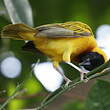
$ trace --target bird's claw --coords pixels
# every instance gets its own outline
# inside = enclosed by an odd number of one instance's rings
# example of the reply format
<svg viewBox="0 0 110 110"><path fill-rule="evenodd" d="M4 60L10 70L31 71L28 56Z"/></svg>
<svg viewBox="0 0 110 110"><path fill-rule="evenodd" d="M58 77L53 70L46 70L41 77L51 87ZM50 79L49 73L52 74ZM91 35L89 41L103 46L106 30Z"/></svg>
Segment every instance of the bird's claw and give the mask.
<svg viewBox="0 0 110 110"><path fill-rule="evenodd" d="M68 86L72 81L70 79L66 79L65 87L69 87Z"/></svg>
<svg viewBox="0 0 110 110"><path fill-rule="evenodd" d="M89 81L88 80L87 76L86 79L84 79L85 75L85 74L89 73L87 71L83 71L81 72L80 73L80 80L84 81L85 82Z"/></svg>

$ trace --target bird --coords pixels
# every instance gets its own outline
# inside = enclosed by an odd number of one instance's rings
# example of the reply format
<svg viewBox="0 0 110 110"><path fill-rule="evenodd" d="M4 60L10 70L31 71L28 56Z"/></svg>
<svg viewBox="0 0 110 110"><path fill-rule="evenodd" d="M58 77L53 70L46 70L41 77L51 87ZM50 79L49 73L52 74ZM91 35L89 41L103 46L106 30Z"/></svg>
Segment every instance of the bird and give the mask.
<svg viewBox="0 0 110 110"><path fill-rule="evenodd" d="M72 81L70 79L66 77L64 73L61 72L59 68L59 64L62 62L64 62L68 64L76 69L80 72L80 79L83 80L84 80L84 74L85 74L99 66L108 61L108 58L104 52L100 47L98 47L97 43L91 28L86 24L82 22L78 21L68 21L70 22L58 23L48 24L35 27L36 28L33 28L25 24L20 23L16 24L10 24L4 27L3 28L1 32L1 37L4 38L9 38L17 40L27 40L27 41L22 48L24 50L38 52L40 52L45 55L49 57L51 60L55 69L61 74L66 82L66 86L67 85ZM79 67L72 63L74 61L78 63L80 67Z"/></svg>

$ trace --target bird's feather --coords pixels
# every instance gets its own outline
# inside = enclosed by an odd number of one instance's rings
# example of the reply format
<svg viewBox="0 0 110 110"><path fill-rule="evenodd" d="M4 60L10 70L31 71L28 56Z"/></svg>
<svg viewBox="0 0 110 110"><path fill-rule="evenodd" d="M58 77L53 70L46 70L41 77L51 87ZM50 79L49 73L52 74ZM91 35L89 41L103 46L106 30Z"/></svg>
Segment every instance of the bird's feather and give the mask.
<svg viewBox="0 0 110 110"><path fill-rule="evenodd" d="M73 25L73 27L72 27L68 25L64 25L64 23L61 23L57 24L50 24L37 27L36 28L37 32L38 31L35 35L35 36L40 37L46 37L53 38L68 37L87 37L92 35L93 34L89 31L83 30L86 28L83 29L82 27Z"/></svg>

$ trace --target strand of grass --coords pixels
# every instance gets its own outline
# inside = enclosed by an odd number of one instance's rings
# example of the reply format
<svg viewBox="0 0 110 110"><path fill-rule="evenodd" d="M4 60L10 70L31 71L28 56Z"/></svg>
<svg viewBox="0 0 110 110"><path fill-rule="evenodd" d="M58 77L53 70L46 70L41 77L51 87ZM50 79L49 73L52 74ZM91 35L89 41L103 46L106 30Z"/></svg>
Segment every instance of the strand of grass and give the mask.
<svg viewBox="0 0 110 110"><path fill-rule="evenodd" d="M74 88L80 84L85 83L84 81L79 81L77 82L73 84L72 84L66 88L62 90L57 94L50 99L46 102L44 103L39 107L33 110L42 110L46 108L48 104L49 104L54 100L60 95L65 92ZM93 75L89 77L88 76L88 81L97 77L103 76L100 74L96 74L94 75ZM109 70L109 72L110 72L110 71Z"/></svg>
<svg viewBox="0 0 110 110"><path fill-rule="evenodd" d="M35 110L42 110L46 108L48 104L49 104L54 100L60 95L68 90L70 90L73 88L74 88L78 85L82 83L84 81L79 81L75 83L74 84L73 86L72 84L72 88L71 87L71 86L69 86L62 90L57 94L55 95L47 101L41 105L41 106L36 108Z"/></svg>
<svg viewBox="0 0 110 110"><path fill-rule="evenodd" d="M48 99L52 94L53 93L49 93L43 100L41 103L42 106L46 101L47 99L48 101Z"/></svg>
<svg viewBox="0 0 110 110"><path fill-rule="evenodd" d="M65 92L71 89L76 87L78 85L82 83L84 83L84 81L80 81L79 78L75 80L74 80L70 85L66 87L63 86L59 89L62 89L56 94L54 96L52 92L49 96L48 94L48 98L47 96L43 101L43 103L40 103L42 104L38 107L32 110L41 110L45 108L54 100L60 95ZM94 78L102 76L102 74L99 74L99 76L97 75L93 75L96 73L101 71L107 67L109 64L110 66L110 61L108 61L108 62L104 64L98 68L90 72L87 76L91 76L87 78L89 79L87 80L90 80ZM8 101L5 101L3 105L0 106L0 110L3 110L6 105L13 99L18 95L19 95L19 91L18 91L23 84L24 82L20 84L19 83L19 87L18 85L15 91L12 96L11 96L6 100ZM38 62L37 61L36 66L39 62L39 59ZM32 71L33 70L35 66L33 68L31 71L32 74Z"/></svg>
<svg viewBox="0 0 110 110"><path fill-rule="evenodd" d="M104 70L104 68L106 68L110 65L110 61L108 61L108 62L104 64L92 71L87 74L87 77L92 75L96 73ZM74 80L71 82L71 85L80 80L80 78L78 78ZM49 94L42 102L42 104L46 102L49 98ZM64 86L61 86L60 90L61 88L64 89ZM52 95L55 93L50 93L50 95ZM103 75L105 75L104 73ZM50 97L51 97L52 96L50 96ZM46 101L46 99L47 99L47 100Z"/></svg>
<svg viewBox="0 0 110 110"><path fill-rule="evenodd" d="M22 84L21 84L17 86L16 89L12 95L0 106L0 110L3 110L6 105L13 99L19 95L23 94L23 93L27 91L25 90L23 90L19 91Z"/></svg>
<svg viewBox="0 0 110 110"><path fill-rule="evenodd" d="M107 68L103 70L103 71L92 75L88 78L86 79L90 80L98 77L104 76L110 74L110 67Z"/></svg>
<svg viewBox="0 0 110 110"><path fill-rule="evenodd" d="M78 77L77 79L73 81L70 85L66 87L62 86L59 90L61 90L56 94L54 96L54 94L56 91L48 96L42 101L40 106L34 109L37 110L43 110L44 109L52 102L59 96L65 92L72 89L73 88L74 88L80 84L82 83L86 83L83 81L81 81ZM92 79L106 75L109 73L110 73L110 68L107 67L110 66L110 61L108 61L108 62L104 64L92 71L88 73L86 81L88 80L88 81ZM97 73L101 72L100 73L100 74Z"/></svg>
<svg viewBox="0 0 110 110"><path fill-rule="evenodd" d="M24 92L24 90L20 91L19 91L21 87L22 87L25 81L24 80L21 84L17 85L17 86L13 94L0 106L0 110L3 110L8 103L13 99L19 95ZM30 72L29 71L30 75L31 75L35 66L39 64L40 60L38 59L37 63L35 63L35 64L32 68ZM31 78L29 77L24 79L26 79L26 81Z"/></svg>

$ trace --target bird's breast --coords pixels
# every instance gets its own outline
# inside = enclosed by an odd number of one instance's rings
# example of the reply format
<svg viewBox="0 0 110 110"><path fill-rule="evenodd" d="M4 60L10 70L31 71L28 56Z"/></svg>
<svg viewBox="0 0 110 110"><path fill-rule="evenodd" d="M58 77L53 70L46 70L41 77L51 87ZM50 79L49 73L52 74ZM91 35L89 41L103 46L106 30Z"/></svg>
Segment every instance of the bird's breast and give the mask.
<svg viewBox="0 0 110 110"><path fill-rule="evenodd" d="M89 50L90 49L94 48L96 46L96 42L94 38L95 37L87 37L71 38L50 38L38 37L40 38L36 38L35 42L34 40L35 47L44 53L48 56L55 57L59 57L61 58L64 52L68 50L72 52L70 53L74 56L76 56L84 52Z"/></svg>

